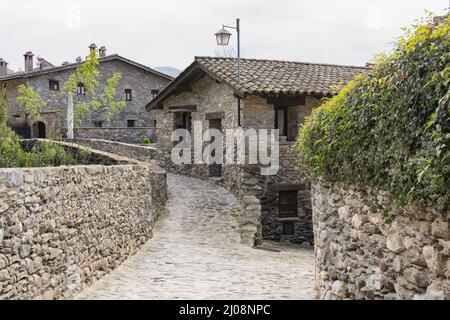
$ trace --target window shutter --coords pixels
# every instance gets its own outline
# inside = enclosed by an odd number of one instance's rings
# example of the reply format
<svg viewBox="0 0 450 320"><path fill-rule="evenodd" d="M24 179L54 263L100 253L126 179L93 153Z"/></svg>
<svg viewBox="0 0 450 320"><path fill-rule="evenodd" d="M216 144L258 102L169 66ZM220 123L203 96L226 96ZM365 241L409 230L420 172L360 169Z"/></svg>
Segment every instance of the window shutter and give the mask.
<svg viewBox="0 0 450 320"><path fill-rule="evenodd" d="M298 217L298 208L297 195L297 191L287 191L283 192L279 192L279 214L280 218L294 218Z"/></svg>

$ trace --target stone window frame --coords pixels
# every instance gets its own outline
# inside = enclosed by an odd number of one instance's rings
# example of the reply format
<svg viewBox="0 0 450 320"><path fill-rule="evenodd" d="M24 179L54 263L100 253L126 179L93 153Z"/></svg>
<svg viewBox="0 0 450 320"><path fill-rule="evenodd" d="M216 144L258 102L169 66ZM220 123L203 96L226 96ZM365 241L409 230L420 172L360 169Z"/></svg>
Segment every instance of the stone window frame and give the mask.
<svg viewBox="0 0 450 320"><path fill-rule="evenodd" d="M132 101L133 99L132 93L132 89L125 89L125 101Z"/></svg>
<svg viewBox="0 0 450 320"><path fill-rule="evenodd" d="M127 122L127 128L135 128L137 123L137 120L135 119L128 119Z"/></svg>
<svg viewBox="0 0 450 320"><path fill-rule="evenodd" d="M83 83L81 83L81 82L77 84L77 95L86 95L86 89Z"/></svg>
<svg viewBox="0 0 450 320"><path fill-rule="evenodd" d="M156 97L160 92L160 90L158 89L152 89L151 92L151 98L152 100L156 98Z"/></svg>
<svg viewBox="0 0 450 320"><path fill-rule="evenodd" d="M279 120L279 111L282 110L283 110L283 116L284 116L283 120L284 124L284 128L283 132L280 132L280 137L283 136L284 136L288 137L289 135L288 129L289 130L288 126L289 120L288 116L289 108L284 106L275 106L275 116L274 129L279 129L279 124L278 126Z"/></svg>
<svg viewBox="0 0 450 320"><path fill-rule="evenodd" d="M299 217L298 204L298 190L282 190L278 191L278 217L281 219L298 219ZM283 196L281 195L287 195L290 194L287 198L291 197L292 203L283 203L281 202L285 199L282 200ZM288 212L281 209L283 205L292 209L292 215L290 211Z"/></svg>
<svg viewBox="0 0 450 320"><path fill-rule="evenodd" d="M60 89L59 82L58 80L50 79L49 80L49 90L54 91L59 91Z"/></svg>

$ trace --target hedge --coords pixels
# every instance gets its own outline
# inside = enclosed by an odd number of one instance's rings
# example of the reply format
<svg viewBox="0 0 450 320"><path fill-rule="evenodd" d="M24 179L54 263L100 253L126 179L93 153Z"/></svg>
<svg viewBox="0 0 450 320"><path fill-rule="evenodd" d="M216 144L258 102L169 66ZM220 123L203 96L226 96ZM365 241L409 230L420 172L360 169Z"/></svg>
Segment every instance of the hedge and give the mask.
<svg viewBox="0 0 450 320"><path fill-rule="evenodd" d="M343 88L337 96L328 100L309 117L299 134L297 145L298 150L302 155L302 165L306 165L314 178L321 177L329 181L339 181L376 187L390 191L402 206L408 203L444 210L448 209L450 184L450 153L449 149L450 135L449 125L450 105L450 16L418 24L405 30L405 36L400 39L391 54L379 56L376 60L374 69L360 76Z"/></svg>

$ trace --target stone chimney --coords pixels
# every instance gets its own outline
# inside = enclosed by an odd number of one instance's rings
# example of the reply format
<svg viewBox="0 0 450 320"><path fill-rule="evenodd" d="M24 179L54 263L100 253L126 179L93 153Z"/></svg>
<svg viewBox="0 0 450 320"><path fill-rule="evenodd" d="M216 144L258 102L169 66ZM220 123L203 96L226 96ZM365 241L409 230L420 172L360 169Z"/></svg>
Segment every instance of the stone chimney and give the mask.
<svg viewBox="0 0 450 320"><path fill-rule="evenodd" d="M82 60L81 56L80 56L76 58L76 63L81 63L82 61Z"/></svg>
<svg viewBox="0 0 450 320"><path fill-rule="evenodd" d="M102 46L99 50L99 57L101 58L105 58L106 56L106 54L107 50L105 46Z"/></svg>
<svg viewBox="0 0 450 320"><path fill-rule="evenodd" d="M28 72L33 70L34 66L34 54L30 51L29 51L24 54L25 66L25 72Z"/></svg>
<svg viewBox="0 0 450 320"><path fill-rule="evenodd" d="M97 49L97 45L94 43L93 43L89 46L90 52L98 50Z"/></svg>
<svg viewBox="0 0 450 320"><path fill-rule="evenodd" d="M0 77L7 76L8 74L8 63L4 60L1 58L0 59Z"/></svg>

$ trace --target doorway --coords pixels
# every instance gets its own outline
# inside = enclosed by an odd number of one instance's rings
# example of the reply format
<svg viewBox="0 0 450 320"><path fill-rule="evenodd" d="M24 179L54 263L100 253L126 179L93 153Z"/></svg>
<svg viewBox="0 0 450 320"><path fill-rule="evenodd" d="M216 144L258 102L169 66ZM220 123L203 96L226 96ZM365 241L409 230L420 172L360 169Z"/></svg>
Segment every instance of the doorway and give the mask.
<svg viewBox="0 0 450 320"><path fill-rule="evenodd" d="M45 139L46 137L46 124L41 121L37 122L36 121L33 125L33 136L34 138Z"/></svg>
<svg viewBox="0 0 450 320"><path fill-rule="evenodd" d="M222 164L218 164L214 163L209 165L209 177L221 177L222 175ZM220 119L210 119L209 122L209 129L216 129L222 132L222 120ZM215 150L213 150L211 156L215 157ZM212 141L210 142L214 142L214 137L212 137ZM223 141L220 142L223 143Z"/></svg>

